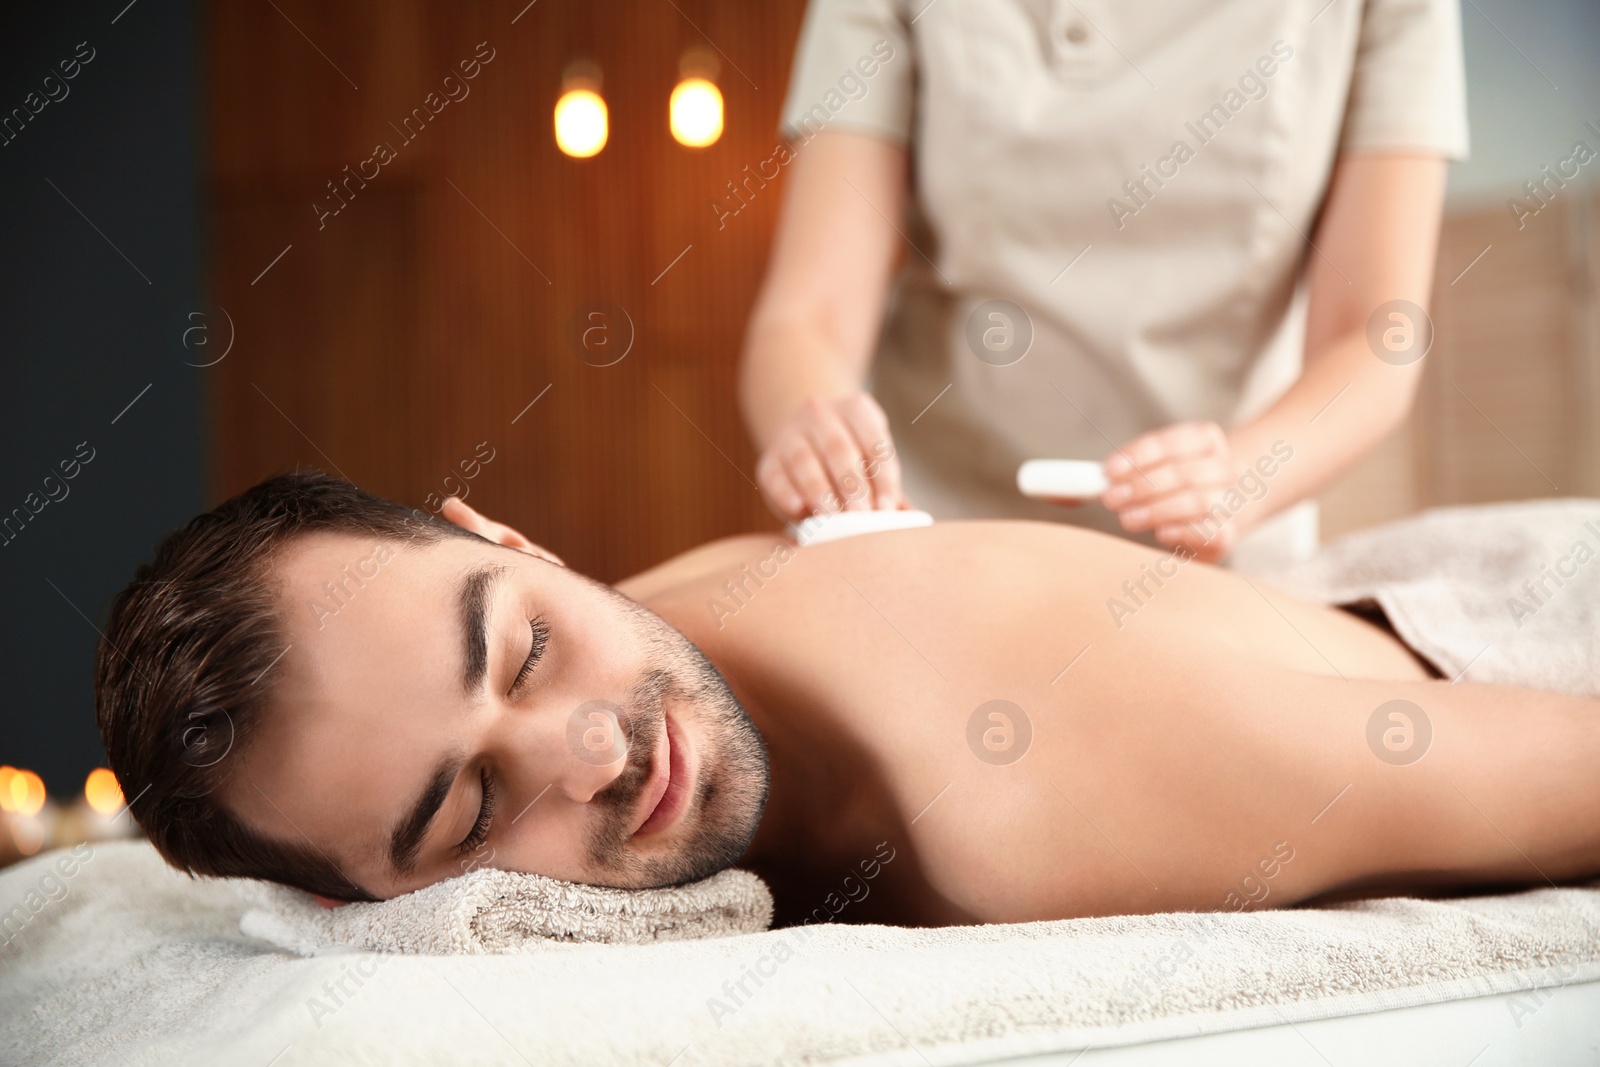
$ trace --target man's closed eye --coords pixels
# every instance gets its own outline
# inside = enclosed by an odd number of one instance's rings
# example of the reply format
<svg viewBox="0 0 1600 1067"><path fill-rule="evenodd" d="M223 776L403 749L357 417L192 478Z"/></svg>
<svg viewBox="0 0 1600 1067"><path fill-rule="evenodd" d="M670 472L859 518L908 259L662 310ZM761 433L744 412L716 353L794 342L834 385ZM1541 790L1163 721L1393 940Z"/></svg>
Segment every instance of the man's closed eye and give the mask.
<svg viewBox="0 0 1600 1067"><path fill-rule="evenodd" d="M493 818L496 796L494 779L486 766L481 772L482 800L477 820L465 839L457 847L457 855L466 855L479 848L485 843Z"/></svg>
<svg viewBox="0 0 1600 1067"><path fill-rule="evenodd" d="M529 622L532 638L529 653L520 668L511 688L511 697L516 697L522 690L543 656L548 642L549 632L548 626L541 616L535 615Z"/></svg>

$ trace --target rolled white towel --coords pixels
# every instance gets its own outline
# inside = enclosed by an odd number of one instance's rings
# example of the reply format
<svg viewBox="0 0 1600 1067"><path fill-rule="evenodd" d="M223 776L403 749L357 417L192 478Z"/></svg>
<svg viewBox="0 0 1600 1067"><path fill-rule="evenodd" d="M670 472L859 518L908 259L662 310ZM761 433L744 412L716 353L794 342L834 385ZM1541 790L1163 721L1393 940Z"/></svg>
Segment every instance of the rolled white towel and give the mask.
<svg viewBox="0 0 1600 1067"><path fill-rule="evenodd" d="M383 901L350 903L330 910L319 905L309 894L283 885L251 879L229 879L231 887L250 906L240 920L241 932L305 956L360 950L410 954L491 954L535 952L555 942L641 943L709 938L761 932L770 927L773 911L772 895L762 879L748 871L730 868L701 881L674 887L633 890L576 884L536 875L485 868Z"/></svg>

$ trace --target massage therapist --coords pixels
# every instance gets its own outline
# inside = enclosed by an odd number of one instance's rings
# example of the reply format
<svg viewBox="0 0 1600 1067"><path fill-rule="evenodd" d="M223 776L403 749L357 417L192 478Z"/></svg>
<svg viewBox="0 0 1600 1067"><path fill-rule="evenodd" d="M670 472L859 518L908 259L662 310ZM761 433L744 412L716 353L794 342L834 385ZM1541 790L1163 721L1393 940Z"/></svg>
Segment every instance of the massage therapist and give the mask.
<svg viewBox="0 0 1600 1067"><path fill-rule="evenodd" d="M848 508L916 506L938 517L1015 517L1077 522L1251 569L1302 558L1317 545L1316 494L1406 419L1432 332L1426 318L1447 164L1467 151L1459 18L1455 0L1186 0L1150 6L1086 0L810 0L780 125L795 150L768 272L748 328L739 381L742 407L760 455L756 479L774 512L793 520L843 498ZM1097 502L1070 509L1020 496L1014 478L1028 458L1104 459L1111 484ZM1202 521L1225 498L1225 524Z"/></svg>

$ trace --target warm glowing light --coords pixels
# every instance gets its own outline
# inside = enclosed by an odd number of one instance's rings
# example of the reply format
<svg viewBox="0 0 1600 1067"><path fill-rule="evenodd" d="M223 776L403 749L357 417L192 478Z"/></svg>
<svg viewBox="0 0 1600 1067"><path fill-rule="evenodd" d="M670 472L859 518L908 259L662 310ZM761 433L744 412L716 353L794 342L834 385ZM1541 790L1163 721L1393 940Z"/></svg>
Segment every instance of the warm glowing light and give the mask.
<svg viewBox="0 0 1600 1067"><path fill-rule="evenodd" d="M555 135L558 146L564 153L577 158L590 158L603 150L608 138L608 114L605 102L599 94L589 89L574 89L564 93L557 102L554 114Z"/></svg>
<svg viewBox="0 0 1600 1067"><path fill-rule="evenodd" d="M121 810L124 803L123 794L113 772L105 768L95 768L87 777L84 789L84 796L91 808L102 815L110 815Z"/></svg>
<svg viewBox="0 0 1600 1067"><path fill-rule="evenodd" d="M37 814L43 807L46 794L42 779L34 772L6 767L0 769L0 810L31 816Z"/></svg>
<svg viewBox="0 0 1600 1067"><path fill-rule="evenodd" d="M31 857L41 849L46 837L44 825L37 817L19 817L8 821L10 832L19 854Z"/></svg>
<svg viewBox="0 0 1600 1067"><path fill-rule="evenodd" d="M680 81L671 94L669 106L670 130L677 141L688 147L705 147L714 143L720 138L724 125L723 95L714 83L704 78L692 77Z"/></svg>

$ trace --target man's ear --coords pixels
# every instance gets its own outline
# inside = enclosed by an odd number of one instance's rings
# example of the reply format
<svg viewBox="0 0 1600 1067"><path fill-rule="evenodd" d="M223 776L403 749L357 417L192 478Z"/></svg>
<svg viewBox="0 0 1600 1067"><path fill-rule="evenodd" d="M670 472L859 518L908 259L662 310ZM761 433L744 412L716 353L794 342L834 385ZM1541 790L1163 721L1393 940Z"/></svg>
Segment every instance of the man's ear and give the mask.
<svg viewBox="0 0 1600 1067"><path fill-rule="evenodd" d="M559 566L565 566L564 562L553 553L534 543L518 531L504 524L488 519L457 497L451 496L446 499L440 513L446 520L500 545L520 550L544 559Z"/></svg>

